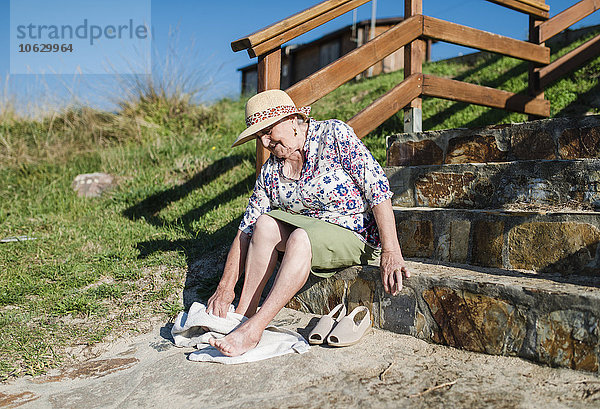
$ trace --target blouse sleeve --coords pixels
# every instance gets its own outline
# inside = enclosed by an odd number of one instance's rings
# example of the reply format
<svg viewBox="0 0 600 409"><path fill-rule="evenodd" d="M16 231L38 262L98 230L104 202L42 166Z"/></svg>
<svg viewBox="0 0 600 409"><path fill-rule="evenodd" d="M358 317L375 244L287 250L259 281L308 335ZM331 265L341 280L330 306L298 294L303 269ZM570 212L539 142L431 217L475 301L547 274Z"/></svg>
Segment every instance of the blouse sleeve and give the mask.
<svg viewBox="0 0 600 409"><path fill-rule="evenodd" d="M382 168L365 145L355 134L351 127L339 120L333 121L336 148L342 167L350 176L361 191L371 208L393 196L388 180Z"/></svg>
<svg viewBox="0 0 600 409"><path fill-rule="evenodd" d="M252 235L254 225L260 215L271 210L271 203L265 188L266 182L268 182L268 178L266 176L266 166L262 167L260 175L256 180L253 192L250 198L242 220L238 229L249 235Z"/></svg>

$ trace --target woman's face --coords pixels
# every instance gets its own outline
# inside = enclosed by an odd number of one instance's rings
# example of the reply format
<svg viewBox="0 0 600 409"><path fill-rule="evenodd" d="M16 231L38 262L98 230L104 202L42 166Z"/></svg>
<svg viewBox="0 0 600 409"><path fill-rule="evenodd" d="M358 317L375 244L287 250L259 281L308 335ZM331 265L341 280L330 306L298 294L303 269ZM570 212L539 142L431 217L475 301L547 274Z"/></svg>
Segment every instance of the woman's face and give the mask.
<svg viewBox="0 0 600 409"><path fill-rule="evenodd" d="M302 149L304 142L299 134L295 135L294 129L298 130L298 126L294 116L290 116L282 119L269 127L257 132L257 136L261 141L264 147L277 157L285 159L289 158L293 153Z"/></svg>

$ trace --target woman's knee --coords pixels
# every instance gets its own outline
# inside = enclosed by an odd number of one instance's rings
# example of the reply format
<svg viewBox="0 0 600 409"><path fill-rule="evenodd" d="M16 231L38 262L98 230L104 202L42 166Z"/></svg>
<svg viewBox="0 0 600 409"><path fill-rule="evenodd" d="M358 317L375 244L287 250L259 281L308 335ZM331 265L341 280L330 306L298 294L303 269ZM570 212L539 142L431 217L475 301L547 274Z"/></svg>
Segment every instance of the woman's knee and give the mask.
<svg viewBox="0 0 600 409"><path fill-rule="evenodd" d="M279 235L279 231L277 221L273 218L265 214L261 214L258 218L254 226L252 238L258 238L261 240L270 239L277 240Z"/></svg>
<svg viewBox="0 0 600 409"><path fill-rule="evenodd" d="M311 246L309 237L307 233L304 229L298 228L292 232L288 238L286 245L286 249L289 250L294 249L294 251L300 251L306 254L309 260L312 255Z"/></svg>

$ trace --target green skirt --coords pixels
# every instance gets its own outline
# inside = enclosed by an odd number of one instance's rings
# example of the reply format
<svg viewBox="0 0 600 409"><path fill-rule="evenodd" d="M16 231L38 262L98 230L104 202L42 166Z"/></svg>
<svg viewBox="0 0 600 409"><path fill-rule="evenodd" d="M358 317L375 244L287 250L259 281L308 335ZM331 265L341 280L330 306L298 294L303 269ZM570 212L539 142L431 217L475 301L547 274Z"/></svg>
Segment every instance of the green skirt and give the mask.
<svg viewBox="0 0 600 409"><path fill-rule="evenodd" d="M280 221L305 230L309 237L312 253L311 272L315 275L321 277L329 277L336 273L336 269L357 265L379 265L380 250L364 242L352 231L337 225L314 218L302 215L289 213L276 209L266 214Z"/></svg>

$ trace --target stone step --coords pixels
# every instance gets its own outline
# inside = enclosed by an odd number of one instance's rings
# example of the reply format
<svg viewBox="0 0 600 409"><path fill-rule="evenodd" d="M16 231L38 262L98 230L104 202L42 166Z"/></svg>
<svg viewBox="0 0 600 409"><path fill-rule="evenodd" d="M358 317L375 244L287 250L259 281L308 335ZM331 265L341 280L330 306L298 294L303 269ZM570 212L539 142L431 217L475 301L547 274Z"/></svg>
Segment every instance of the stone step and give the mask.
<svg viewBox="0 0 600 409"><path fill-rule="evenodd" d="M596 158L600 157L600 115L592 115L584 117L548 119L516 124L507 124L471 129L455 129L423 132L411 134L407 133L390 136L388 140L387 162L388 166L406 166L444 164L497 162L520 160L547 159L567 159Z"/></svg>
<svg viewBox="0 0 600 409"><path fill-rule="evenodd" d="M394 210L400 243L405 257L410 257L499 268L531 270L541 273L560 273L566 275L600 275L600 212L559 212L500 210L442 209L434 208L401 208L395 207Z"/></svg>
<svg viewBox="0 0 600 409"><path fill-rule="evenodd" d="M538 160L480 164L429 165L404 167L387 167L386 173L390 181L390 186L394 193L393 204L397 206L413 207L417 206L455 208L502 208L508 205L528 203L538 205L565 206L576 209L600 209L600 159L582 159L580 160Z"/></svg>
<svg viewBox="0 0 600 409"><path fill-rule="evenodd" d="M588 371L598 372L600 355L600 277L564 277L560 275L547 275L542 278L538 275L495 269L464 268L408 261L408 267L412 273L398 296L384 294L377 267L353 267L346 269L327 279L322 279L312 276L304 287L289 303L287 307L318 314L326 314L338 303L345 302L350 311L358 305L365 305L371 310L374 326L398 333L411 335L431 342L488 354L517 356L548 365Z"/></svg>

